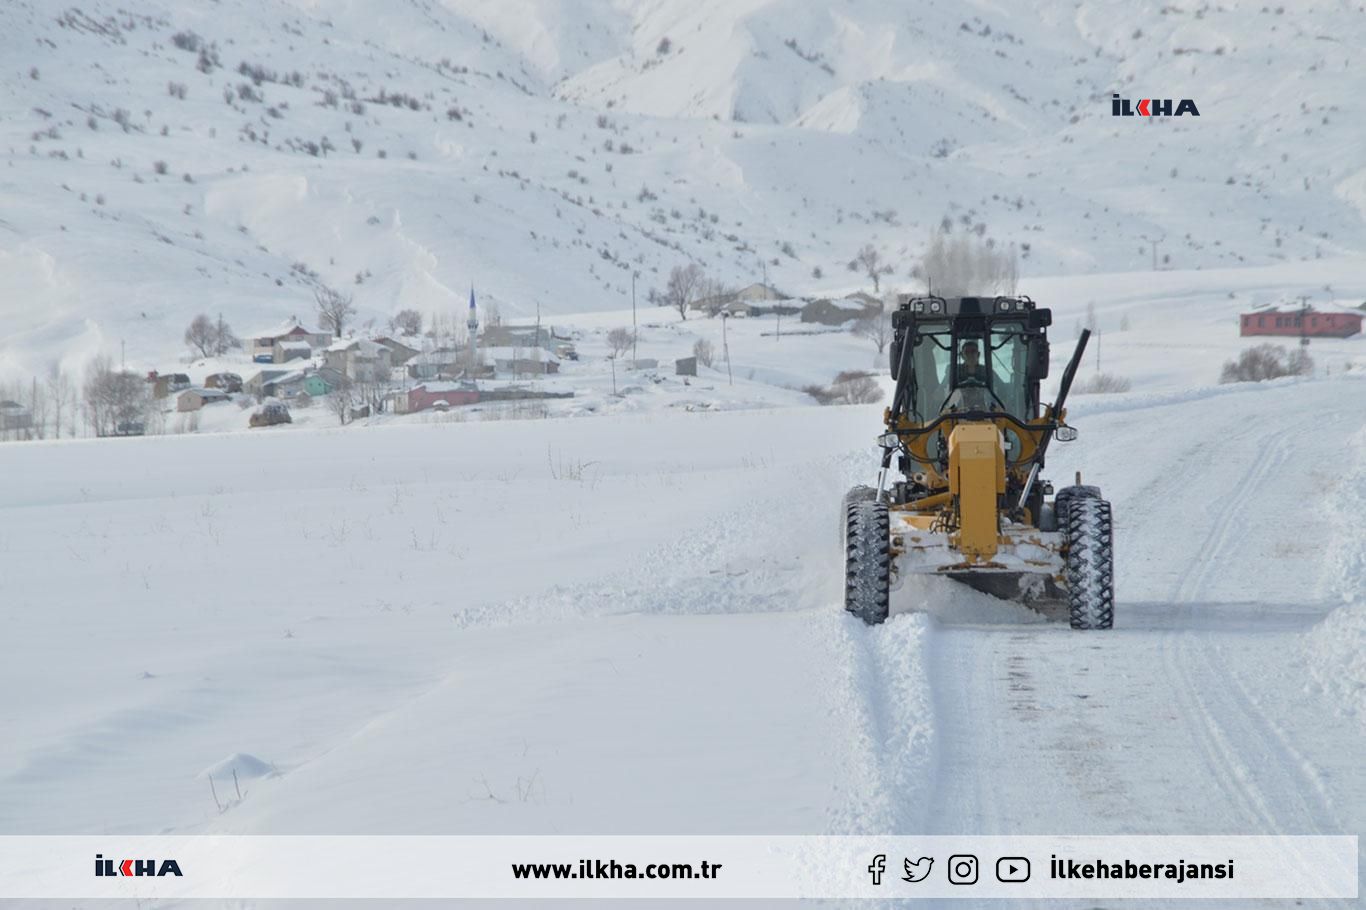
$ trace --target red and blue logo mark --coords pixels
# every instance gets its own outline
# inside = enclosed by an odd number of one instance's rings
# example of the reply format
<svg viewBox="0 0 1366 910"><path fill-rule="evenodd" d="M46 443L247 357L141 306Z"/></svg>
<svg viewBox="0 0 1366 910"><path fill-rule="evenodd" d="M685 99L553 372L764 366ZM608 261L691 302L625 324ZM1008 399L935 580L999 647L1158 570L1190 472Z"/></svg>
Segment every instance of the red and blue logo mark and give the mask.
<svg viewBox="0 0 1366 910"><path fill-rule="evenodd" d="M1134 103L1116 93L1112 95L1112 116L1139 116L1143 117L1166 116L1181 116L1185 115L1200 116L1200 112L1192 99L1161 99L1143 98Z"/></svg>
<svg viewBox="0 0 1366 910"><path fill-rule="evenodd" d="M95 875L99 877L110 876L114 877L121 876L133 877L140 876L164 876L169 875L181 877L182 873L176 859L167 859L158 861L153 859L124 859L118 862L112 859L104 859L101 853L95 856Z"/></svg>

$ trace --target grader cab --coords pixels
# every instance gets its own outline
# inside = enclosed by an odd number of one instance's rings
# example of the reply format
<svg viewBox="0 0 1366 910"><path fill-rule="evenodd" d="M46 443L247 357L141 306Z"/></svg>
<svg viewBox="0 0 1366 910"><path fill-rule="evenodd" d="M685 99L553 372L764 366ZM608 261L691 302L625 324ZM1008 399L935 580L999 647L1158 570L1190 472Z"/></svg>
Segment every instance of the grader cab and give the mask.
<svg viewBox="0 0 1366 910"><path fill-rule="evenodd" d="M1070 624L1076 629L1109 629L1114 617L1111 509L1096 487L1075 483L1056 492L1041 475L1050 443L1076 439L1076 431L1065 423L1064 403L1090 334L1083 331L1051 405L1040 401L1040 384L1048 376L1051 312L1026 297L940 297L903 297L894 313L889 367L897 386L879 440L883 453L877 487L857 486L845 498L846 609L873 625L887 619L892 595L913 575L942 575L1004 599L1039 605L1066 604Z"/></svg>

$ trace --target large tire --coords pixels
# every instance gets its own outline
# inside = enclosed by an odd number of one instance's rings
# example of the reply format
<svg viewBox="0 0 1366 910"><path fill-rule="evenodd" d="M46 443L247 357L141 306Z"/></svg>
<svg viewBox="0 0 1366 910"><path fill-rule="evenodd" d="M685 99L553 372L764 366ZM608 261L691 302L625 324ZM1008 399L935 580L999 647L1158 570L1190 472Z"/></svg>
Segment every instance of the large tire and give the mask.
<svg viewBox="0 0 1366 910"><path fill-rule="evenodd" d="M1099 497L1084 496L1072 498L1067 505L1065 518L1059 517L1066 536L1065 578L1067 582L1070 625L1075 630L1112 629L1114 613L1112 516L1110 504Z"/></svg>
<svg viewBox="0 0 1366 910"><path fill-rule="evenodd" d="M865 502L872 502L878 498L876 489L866 485L855 485L844 495L839 512L839 527L840 543L842 547L845 545L848 531L848 518L850 506L856 503Z"/></svg>
<svg viewBox="0 0 1366 910"><path fill-rule="evenodd" d="M1067 520L1069 505L1072 501L1084 498L1101 499L1101 492L1099 487L1090 485L1070 485L1059 490L1055 498L1054 505L1056 517L1059 527L1065 529Z"/></svg>
<svg viewBox="0 0 1366 910"><path fill-rule="evenodd" d="M887 504L874 500L853 501L847 506L845 540L846 560L845 609L870 625L880 624L887 619L889 610L890 557L889 552L889 524Z"/></svg>

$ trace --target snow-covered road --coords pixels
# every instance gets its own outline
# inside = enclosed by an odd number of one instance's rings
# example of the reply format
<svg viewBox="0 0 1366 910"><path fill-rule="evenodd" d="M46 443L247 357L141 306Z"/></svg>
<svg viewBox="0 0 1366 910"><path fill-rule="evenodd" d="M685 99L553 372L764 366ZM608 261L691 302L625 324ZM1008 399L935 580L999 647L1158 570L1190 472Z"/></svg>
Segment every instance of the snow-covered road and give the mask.
<svg viewBox="0 0 1366 910"><path fill-rule="evenodd" d="M1366 485L1363 383L1344 378L1144 398L1084 399L1073 409L1081 440L1055 449L1048 474L1060 484L1079 469L1115 502L1119 612L1113 632L1083 634L937 578L907 583L887 625L871 630L842 615L835 509L846 486L873 476L877 407L455 425L4 447L0 454L0 595L7 634L1 640L0 833L131 831L318 833L1362 833L1366 828L1365 722L1357 614L1341 609L1363 533L1336 505ZM246 780L240 802L224 777L235 765Z"/></svg>

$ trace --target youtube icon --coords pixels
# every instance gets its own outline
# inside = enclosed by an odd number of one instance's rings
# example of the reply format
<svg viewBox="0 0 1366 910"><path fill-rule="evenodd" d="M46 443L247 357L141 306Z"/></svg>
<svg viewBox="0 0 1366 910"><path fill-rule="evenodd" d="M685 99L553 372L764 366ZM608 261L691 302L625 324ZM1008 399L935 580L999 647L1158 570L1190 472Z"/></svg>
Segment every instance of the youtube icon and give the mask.
<svg viewBox="0 0 1366 910"><path fill-rule="evenodd" d="M1030 864L1028 858L1015 856L1017 857L1003 857L998 859L996 865L996 877L1000 882L1011 883L1027 882L1030 877Z"/></svg>

